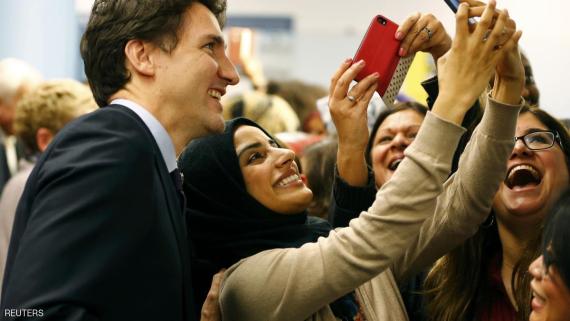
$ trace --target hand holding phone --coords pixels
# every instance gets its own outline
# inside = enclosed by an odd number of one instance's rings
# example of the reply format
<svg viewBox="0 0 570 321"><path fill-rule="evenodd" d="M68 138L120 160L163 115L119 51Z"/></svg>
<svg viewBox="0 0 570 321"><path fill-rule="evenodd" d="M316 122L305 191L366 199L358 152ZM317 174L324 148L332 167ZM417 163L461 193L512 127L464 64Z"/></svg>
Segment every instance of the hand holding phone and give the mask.
<svg viewBox="0 0 570 321"><path fill-rule="evenodd" d="M400 41L395 38L398 25L380 14L373 18L365 35L352 61L356 62L363 60L367 63L354 80L359 81L377 71L379 75L378 84L376 90L383 99L386 105L391 106L405 78L405 76L413 59L413 55L408 57L403 58L399 56Z"/></svg>
<svg viewBox="0 0 570 321"><path fill-rule="evenodd" d="M433 14L427 13L417 13L409 15L399 27L395 37L401 41L399 56L406 56L410 53L415 53L419 51L426 52L432 55L435 62L451 48L451 38L440 21Z"/></svg>

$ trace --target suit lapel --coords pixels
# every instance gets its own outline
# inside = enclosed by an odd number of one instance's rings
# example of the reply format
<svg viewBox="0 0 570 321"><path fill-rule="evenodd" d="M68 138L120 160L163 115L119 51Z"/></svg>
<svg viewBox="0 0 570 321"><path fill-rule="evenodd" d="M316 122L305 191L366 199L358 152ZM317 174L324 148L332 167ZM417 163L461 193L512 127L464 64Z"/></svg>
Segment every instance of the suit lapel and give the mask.
<svg viewBox="0 0 570 321"><path fill-rule="evenodd" d="M163 160L159 152L160 159L155 157L155 163L165 195L165 198L167 202L165 210L167 210L170 221L175 232L175 236L177 243L183 278L183 303L185 320L194 320L193 296L191 286L190 248L188 242L188 232L187 232L185 216L178 197L178 192L175 187L170 175L166 170ZM187 310L190 305L190 311Z"/></svg>

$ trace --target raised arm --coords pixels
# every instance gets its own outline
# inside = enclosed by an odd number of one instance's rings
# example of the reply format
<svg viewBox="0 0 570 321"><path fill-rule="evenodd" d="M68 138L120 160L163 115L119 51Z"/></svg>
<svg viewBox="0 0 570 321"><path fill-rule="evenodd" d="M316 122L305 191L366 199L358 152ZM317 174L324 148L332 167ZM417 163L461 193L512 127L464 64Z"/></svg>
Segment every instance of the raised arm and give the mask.
<svg viewBox="0 0 570 321"><path fill-rule="evenodd" d="M517 44L521 35L521 31L515 32L516 26L506 10L498 15L498 23L504 23L503 27L508 28L508 38L504 43L504 49L500 54L495 73L495 84L500 87L499 91L495 90L488 100L488 105L480 125L476 129L460 160L458 171L444 184L444 191L438 198L436 210L434 216L425 222L417 239L403 257L395 263L392 269L397 279L402 280L427 266L474 234L479 226L489 214L494 194L506 173L506 161L511 152L518 113L523 102L520 95L524 80L524 70L520 57ZM484 11L480 6L475 9L471 8L471 12Z"/></svg>
<svg viewBox="0 0 570 321"><path fill-rule="evenodd" d="M455 95L458 100L466 95L474 100L483 89L494 67L493 62L499 53L494 50L482 50L480 45L471 45L471 39L477 36L467 30L459 39L460 43L453 46L440 68L444 70L445 80L442 84L441 91L446 100L436 102L436 109L428 114L415 140L405 152L406 156L392 178L377 194L376 199L370 208L356 219L351 221L348 228L332 231L327 238L320 238L316 243L308 243L297 249L275 249L259 253L242 261L228 269L221 296L221 307L224 320L305 320L334 300L359 286L385 270L404 253L416 237L425 219L434 213L437 198L448 175L455 146L464 130L457 125L473 101L466 100L459 104L449 98ZM352 105L346 95L364 98L368 87L359 88L363 91L345 91L345 81L351 81L357 71L358 65L353 65L332 85L337 99L344 98L343 108L356 110L357 104ZM479 76L473 76L458 63L463 61L474 62L487 61L470 71ZM467 29L467 14L464 6L458 13L458 24L464 23ZM493 15L494 3L486 7ZM492 33L500 32L493 29Z"/></svg>
<svg viewBox="0 0 570 321"><path fill-rule="evenodd" d="M331 97L329 102L331 115L336 125L339 137L339 144L337 156L337 173L334 184L330 212L330 219L333 226L340 227L347 226L349 221L358 216L360 212L368 208L374 200L375 188L374 178L366 164L365 157L365 149L369 138L366 109L369 100L359 99L354 103L348 104L343 94L349 88L343 84L337 92L332 84L336 83L347 69L352 60L347 60L335 74L330 89ZM451 40L440 21L431 14L424 14L416 13L409 16L401 25L394 36L401 41L400 55L408 55L420 51L429 52L436 60L451 48ZM429 29L429 38L427 34L425 28Z"/></svg>

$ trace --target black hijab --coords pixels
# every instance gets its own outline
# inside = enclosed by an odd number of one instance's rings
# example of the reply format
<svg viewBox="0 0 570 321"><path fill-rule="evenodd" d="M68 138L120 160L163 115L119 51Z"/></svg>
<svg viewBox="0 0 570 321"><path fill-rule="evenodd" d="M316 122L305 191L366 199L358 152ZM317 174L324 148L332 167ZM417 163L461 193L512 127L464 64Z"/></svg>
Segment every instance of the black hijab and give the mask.
<svg viewBox="0 0 570 321"><path fill-rule="evenodd" d="M187 198L187 210L190 238L194 248L192 267L193 271L193 285L199 307L203 303L210 286L212 277L220 268L227 268L242 259L268 249L299 247L306 243L315 241L321 236L327 236L332 227L328 222L318 218L308 217L306 211L292 215L286 215L275 212L262 205L247 192L233 141L234 132L240 126L245 125L259 128L269 137L273 137L254 122L244 118L238 118L227 122L224 133L193 140L183 152L179 159L179 167L184 175L184 191ZM351 310L350 314L354 314L351 305L341 304L341 310ZM355 307L353 299L351 303Z"/></svg>

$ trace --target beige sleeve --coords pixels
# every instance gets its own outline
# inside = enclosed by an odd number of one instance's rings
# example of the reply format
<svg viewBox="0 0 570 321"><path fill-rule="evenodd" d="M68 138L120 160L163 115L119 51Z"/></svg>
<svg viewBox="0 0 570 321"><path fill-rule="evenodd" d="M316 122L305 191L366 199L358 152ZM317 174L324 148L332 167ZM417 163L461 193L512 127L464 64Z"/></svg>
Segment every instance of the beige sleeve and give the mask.
<svg viewBox="0 0 570 321"><path fill-rule="evenodd" d="M407 156L392 179L377 193L376 200L368 210L360 214L359 218L351 221L349 227L332 231L329 236L295 249L277 249L266 251L245 259L228 269L221 293L220 304L224 321L233 320L304 320L339 297L351 291L389 267L395 259L402 256L405 250L415 238L424 220L434 212L437 196L442 192L442 185L448 176L454 151L464 129L428 113L415 141L405 152Z"/></svg>
<svg viewBox="0 0 570 321"><path fill-rule="evenodd" d="M438 196L434 215L426 220L421 227L420 232L404 255L394 262L392 270L398 282L405 280L429 265L473 235L490 212L494 195L506 174L506 162L513 148L515 131L518 114L521 106L503 105L489 98L489 103L486 109L480 125L476 128L472 137L460 159L458 171L444 183L443 193Z"/></svg>

